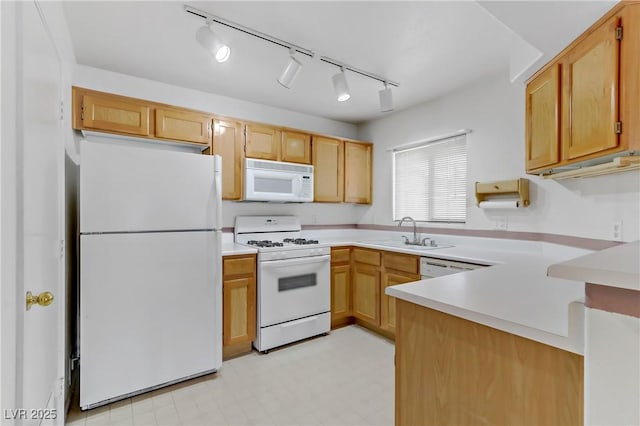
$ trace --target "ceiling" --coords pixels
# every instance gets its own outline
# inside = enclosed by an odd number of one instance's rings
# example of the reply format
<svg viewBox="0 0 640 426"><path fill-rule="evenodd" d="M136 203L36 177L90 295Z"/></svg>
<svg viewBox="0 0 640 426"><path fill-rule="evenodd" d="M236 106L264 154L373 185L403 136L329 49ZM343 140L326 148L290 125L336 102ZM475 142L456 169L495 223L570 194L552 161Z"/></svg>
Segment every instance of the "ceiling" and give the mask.
<svg viewBox="0 0 640 426"><path fill-rule="evenodd" d="M341 61L400 83L400 87L393 89L393 100L396 111L436 98L491 74L502 73L508 78L510 50L516 33L547 55L553 55L571 40L553 36L561 28L570 34L586 27L611 6L611 2L531 2L415 1L411 2L379 1L334 2L320 1L275 2L270 1L196 2L71 1L63 3L77 62L81 64L212 93L351 123L363 122L385 116L379 110L378 92L383 83L346 71L352 98L345 102L337 102L330 77L339 71L335 66L302 56L303 69L290 90L283 87L275 81L287 62L289 50L215 23L216 32L233 48L230 59L222 64L217 63L195 40L195 33L205 20L184 11L185 4ZM554 18L543 24L547 11L552 11ZM568 16L570 31L562 18Z"/></svg>

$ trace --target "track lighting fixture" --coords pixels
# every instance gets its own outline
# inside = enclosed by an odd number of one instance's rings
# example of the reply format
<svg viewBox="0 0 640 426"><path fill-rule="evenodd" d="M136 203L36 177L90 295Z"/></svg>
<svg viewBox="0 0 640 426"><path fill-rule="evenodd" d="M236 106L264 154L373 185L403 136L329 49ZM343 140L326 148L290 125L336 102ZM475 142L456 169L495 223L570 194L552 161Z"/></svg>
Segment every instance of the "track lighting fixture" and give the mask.
<svg viewBox="0 0 640 426"><path fill-rule="evenodd" d="M302 64L295 56L295 49L290 49L290 55L289 60L285 68L280 76L277 80L284 87L289 89L293 83L298 74L302 68Z"/></svg>
<svg viewBox="0 0 640 426"><path fill-rule="evenodd" d="M222 63L228 60L231 51L229 47L219 39L219 38L214 32L212 28L212 21L207 21L206 25L201 27L197 30L196 37L197 40L201 46L212 54L217 62Z"/></svg>
<svg viewBox="0 0 640 426"><path fill-rule="evenodd" d="M332 77L333 84L336 95L339 102L347 101L351 97L343 67L341 67L341 71Z"/></svg>
<svg viewBox="0 0 640 426"><path fill-rule="evenodd" d="M390 86L399 87L399 83L393 81L387 78L347 64L327 56L317 55L314 51L280 39L251 28L211 14L188 5L184 5L184 11L206 20L207 24L199 29L196 36L199 43L214 55L218 62L224 62L229 58L230 48L218 40L211 27L213 22L235 30L281 47L289 48L290 54L288 63L277 80L283 87L290 88L302 68L302 64L299 59L294 56L297 54L304 55L317 60L340 68L340 72L332 77L333 86L339 102L347 101L351 96L346 79L345 70L383 83L385 88L379 92L381 112L393 111L392 92Z"/></svg>
<svg viewBox="0 0 640 426"><path fill-rule="evenodd" d="M384 85L384 89L379 91L380 111L383 112L388 112L393 111L392 89L388 85L388 84L385 80Z"/></svg>

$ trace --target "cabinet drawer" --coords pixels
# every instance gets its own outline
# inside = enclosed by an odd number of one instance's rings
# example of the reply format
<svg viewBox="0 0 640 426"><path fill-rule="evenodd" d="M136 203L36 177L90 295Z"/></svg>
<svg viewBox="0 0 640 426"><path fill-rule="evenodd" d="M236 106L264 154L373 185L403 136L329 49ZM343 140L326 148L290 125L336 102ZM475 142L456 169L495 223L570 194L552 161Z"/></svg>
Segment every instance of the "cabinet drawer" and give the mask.
<svg viewBox="0 0 640 426"><path fill-rule="evenodd" d="M254 274L256 269L256 259L254 255L249 256L229 257L223 258L223 273L224 277L247 274Z"/></svg>
<svg viewBox="0 0 640 426"><path fill-rule="evenodd" d="M348 248L336 248L331 250L331 263L346 263L350 261L350 249Z"/></svg>
<svg viewBox="0 0 640 426"><path fill-rule="evenodd" d="M372 250L363 249L357 248L353 248L353 257L355 262L368 264L378 266L380 265L380 252Z"/></svg>
<svg viewBox="0 0 640 426"><path fill-rule="evenodd" d="M383 252L383 261L385 269L391 269L406 272L410 274L417 274L419 270L419 256L399 254L395 253L387 252Z"/></svg>

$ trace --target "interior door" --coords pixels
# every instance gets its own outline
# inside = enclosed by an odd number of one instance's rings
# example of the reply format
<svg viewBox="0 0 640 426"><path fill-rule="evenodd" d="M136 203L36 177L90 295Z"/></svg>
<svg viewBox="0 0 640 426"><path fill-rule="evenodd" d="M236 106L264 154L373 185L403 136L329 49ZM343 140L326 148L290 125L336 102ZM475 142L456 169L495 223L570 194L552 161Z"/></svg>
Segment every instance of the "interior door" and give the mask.
<svg viewBox="0 0 640 426"><path fill-rule="evenodd" d="M62 65L38 4L34 2L20 2L16 9L17 37L16 95L17 131L17 280L18 300L17 319L16 406L27 410L19 415L19 422L26 424L64 424L64 416L64 295L62 286L64 275L62 242L64 225L63 213L64 148L60 107L62 80ZM55 299L48 306L34 305L28 310L24 299L29 290L35 296L49 291Z"/></svg>

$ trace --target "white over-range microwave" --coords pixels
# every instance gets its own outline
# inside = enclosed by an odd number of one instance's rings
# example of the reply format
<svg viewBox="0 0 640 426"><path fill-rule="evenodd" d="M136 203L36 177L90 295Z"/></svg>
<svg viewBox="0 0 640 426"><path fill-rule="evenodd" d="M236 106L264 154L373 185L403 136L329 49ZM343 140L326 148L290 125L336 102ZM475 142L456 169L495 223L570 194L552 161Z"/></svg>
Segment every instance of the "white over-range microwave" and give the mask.
<svg viewBox="0 0 640 426"><path fill-rule="evenodd" d="M249 201L305 202L313 202L313 166L309 165L265 160L245 159L244 200Z"/></svg>

